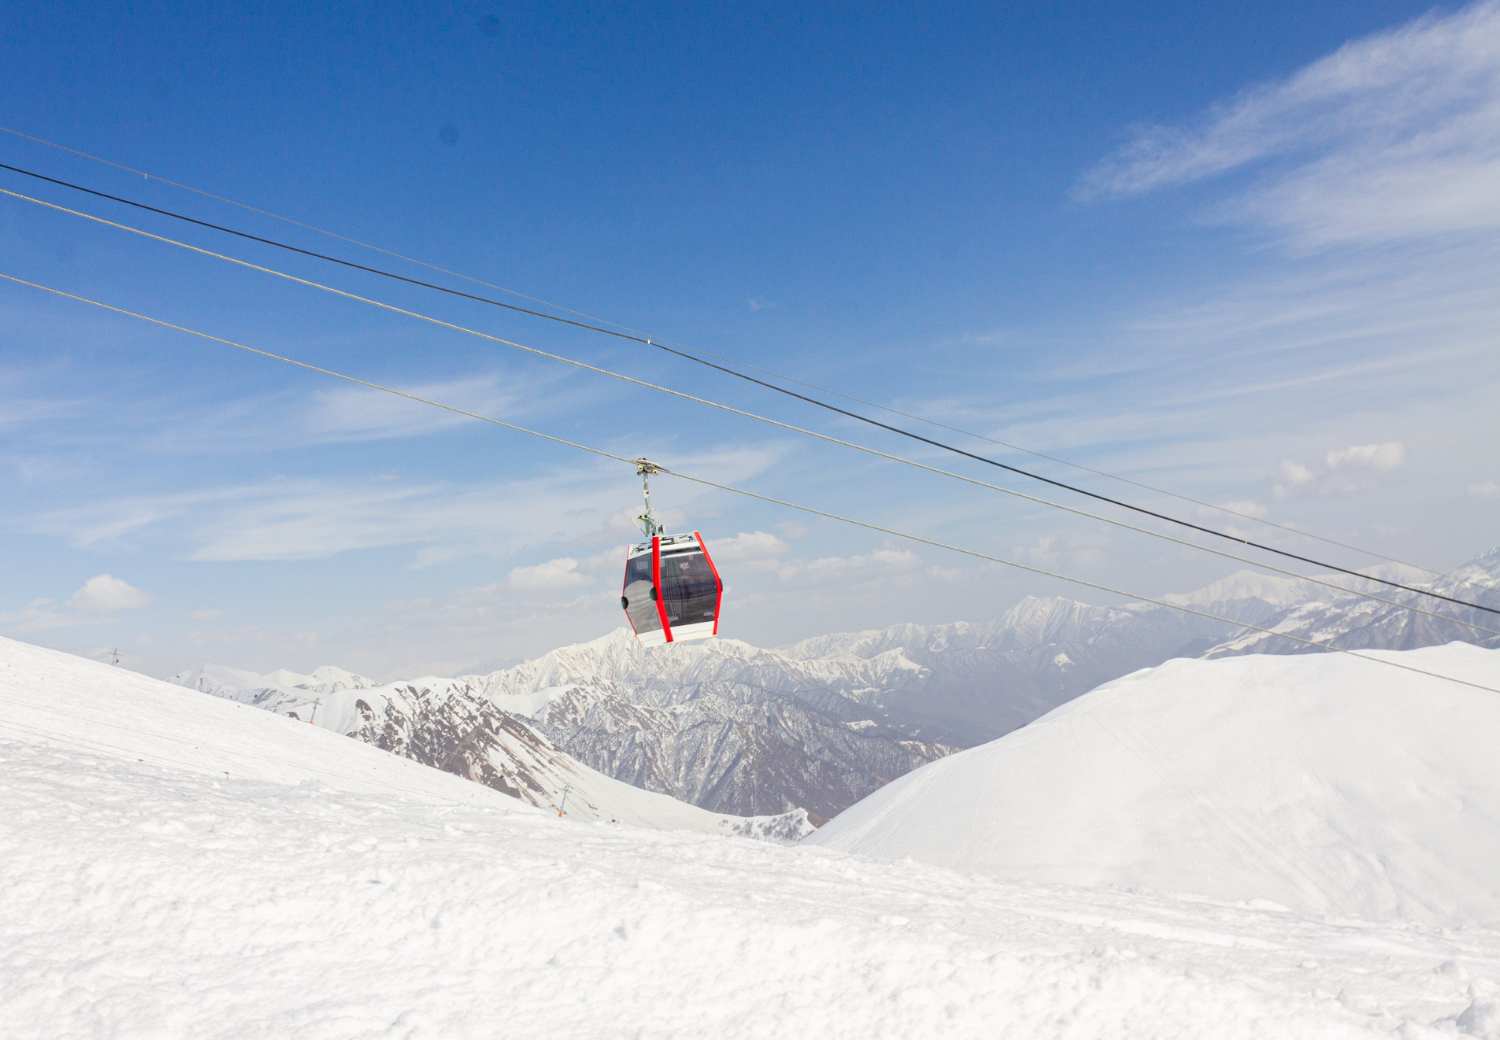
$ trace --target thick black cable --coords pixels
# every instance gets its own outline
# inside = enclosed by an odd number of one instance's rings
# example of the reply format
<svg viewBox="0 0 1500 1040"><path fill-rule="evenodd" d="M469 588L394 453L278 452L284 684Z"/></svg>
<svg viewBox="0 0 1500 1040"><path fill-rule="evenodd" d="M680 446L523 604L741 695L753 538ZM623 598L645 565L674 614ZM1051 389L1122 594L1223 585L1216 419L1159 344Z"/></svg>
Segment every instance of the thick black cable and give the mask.
<svg viewBox="0 0 1500 1040"><path fill-rule="evenodd" d="M1085 517L1312 584L1494 635L1500 632L1469 620L1461 620L1379 595L1334 584L1325 577L1315 577L1205 545L1164 532L1050 500L964 474L923 463L845 439L786 422L538 348L358 294L103 217L0 187L0 194L17 199L312 288L547 359L685 400L867 454L1076 515ZM14 276L0 273L0 278L14 281Z"/></svg>
<svg viewBox="0 0 1500 1040"><path fill-rule="evenodd" d="M0 169L30 177L48 183L200 227L280 249L285 251L479 303L486 304L529 316L572 326L584 330L676 352L648 338L550 312L514 304L309 249L106 192L1 162ZM691 355L681 355L696 361Z"/></svg>
<svg viewBox="0 0 1500 1040"><path fill-rule="evenodd" d="M659 472L691 483L919 544L948 551L1239 628L1279 637L1329 653L1337 653L1499 695L1499 688L1373 655L1369 652L1342 648L1327 642L1228 617L1216 613L1008 559L985 552L773 496L691 474L666 466L658 466ZM636 468L639 459L520 425L498 417L480 413L288 356L9 274L0 271L0 279L9 282L185 334L232 349L455 414Z"/></svg>
<svg viewBox="0 0 1500 1040"><path fill-rule="evenodd" d="M447 276L454 277L617 329L643 336L647 333L628 325L547 300L326 228L157 174L13 128L0 126L0 132L138 177L232 207ZM1207 501L959 427L770 370L759 370L775 379L964 436L1187 503L1380 560L1402 565L1440 579L1439 571L1303 529ZM743 365L753 372L756 366ZM703 351L711 359L714 354Z"/></svg>
<svg viewBox="0 0 1500 1040"><path fill-rule="evenodd" d="M1334 564L1193 522L1000 461L863 414L649 338L557 314L499 300L302 247L88 187L0 161L0 169L147 212L314 259L467 300L644 345L828 411L978 462L1145 516L1299 562L1462 607L1500 616L1500 608L1490 607Z"/></svg>

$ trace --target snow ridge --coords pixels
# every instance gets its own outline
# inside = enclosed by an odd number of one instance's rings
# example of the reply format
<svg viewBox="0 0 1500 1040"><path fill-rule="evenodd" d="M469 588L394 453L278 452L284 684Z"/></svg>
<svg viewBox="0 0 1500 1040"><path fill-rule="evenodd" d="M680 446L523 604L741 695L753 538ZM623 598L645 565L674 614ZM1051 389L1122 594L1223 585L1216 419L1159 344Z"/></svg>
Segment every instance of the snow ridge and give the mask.
<svg viewBox="0 0 1500 1040"><path fill-rule="evenodd" d="M1307 913L1454 924L1500 920L1500 757L1494 754L1494 734L1500 731L1500 697L1345 655L1325 654L1178 660L1119 679L1065 705L1020 731L915 771L852 807L806 840L815 844L885 858L910 858L1003 877L1180 892L1222 900L1270 902ZM1500 650L1453 644L1376 656L1480 683L1500 678Z"/></svg>

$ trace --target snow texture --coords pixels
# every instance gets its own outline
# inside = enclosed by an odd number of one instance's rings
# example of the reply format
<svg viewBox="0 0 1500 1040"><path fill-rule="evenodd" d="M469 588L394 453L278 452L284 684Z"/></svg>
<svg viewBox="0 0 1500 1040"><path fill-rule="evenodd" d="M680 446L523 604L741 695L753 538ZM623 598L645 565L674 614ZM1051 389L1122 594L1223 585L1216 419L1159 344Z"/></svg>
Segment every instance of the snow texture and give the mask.
<svg viewBox="0 0 1500 1040"><path fill-rule="evenodd" d="M484 787L305 724L77 658L0 638L0 1034L10 1040L116 1037L188 1038L739 1037L1258 1038L1444 1038L1495 1035L1500 932L1441 932L1409 924L1326 923L1264 908L969 877L933 866L868 862L824 849L561 819Z"/></svg>
<svg viewBox="0 0 1500 1040"><path fill-rule="evenodd" d="M1052 712L1023 730L917 770L847 810L807 840L888 860L906 857L1001 877L1179 892L1228 900L1264 900L1305 912L1452 923L1500 920L1500 696L1343 655L1327 654L1175 661L1119 679ZM1372 652L1375 657L1500 687L1500 651L1453 644L1404 653Z"/></svg>

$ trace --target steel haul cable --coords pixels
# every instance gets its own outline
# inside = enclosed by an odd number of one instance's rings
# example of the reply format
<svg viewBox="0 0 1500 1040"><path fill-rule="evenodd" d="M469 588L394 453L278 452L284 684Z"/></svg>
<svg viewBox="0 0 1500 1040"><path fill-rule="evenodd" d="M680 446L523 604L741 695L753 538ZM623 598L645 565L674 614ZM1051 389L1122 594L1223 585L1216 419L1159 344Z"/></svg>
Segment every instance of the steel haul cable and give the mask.
<svg viewBox="0 0 1500 1040"><path fill-rule="evenodd" d="M596 330L658 347L661 341L627 325L574 309L311 223L12 128L0 127L0 132L47 147L251 213L413 265L572 314L609 327ZM741 367L864 406L1024 454L1281 531L1438 576L1439 571L1234 508L1201 499L956 426L758 367L741 363ZM131 205L145 205L15 167L5 167L13 171ZM550 320L558 320L558 316L521 308L520 312ZM399 274L369 267L363 268L387 278L402 279ZM189 222L195 219L163 209L156 212ZM470 298L504 308L503 302L470 295ZM336 257L326 257L331 262L362 267ZM714 353L698 350L698 355L715 359ZM456 292L447 287L429 286L441 292ZM267 240L281 248L297 248ZM232 229L222 228L227 234L241 233ZM715 358L727 365L729 359ZM203 226L218 227L202 221Z"/></svg>
<svg viewBox="0 0 1500 1040"><path fill-rule="evenodd" d="M702 486L892 537L974 558L1238 628L1278 636L1325 652L1340 653L1379 665L1499 695L1500 689L1446 674L1331 645L1326 642L1284 632L1158 598L996 556L992 554L723 483L660 465L659 472ZM362 387L398 397L620 463L635 469L636 459L570 439L551 434L284 355L2 272L0 279L244 352Z"/></svg>
<svg viewBox="0 0 1500 1040"><path fill-rule="evenodd" d="M609 320L511 288L389 249L376 244L200 188L9 127L0 126L0 132L118 170L248 212L442 274L457 278L513 296L570 313L582 318L634 331Z"/></svg>
<svg viewBox="0 0 1500 1040"><path fill-rule="evenodd" d="M65 181L1 162L3 169L114 202L290 252L446 294L648 346L811 405L948 452L1120 508L1258 550L1419 595L1458 602L1473 609L1490 610L1393 580L1376 576L1286 550L1116 498L984 456L791 389L695 353L670 346L644 336L501 301L307 249ZM1320 540L1395 562L1403 561L1315 535ZM1158 490L1127 478L1114 478L1151 490ZM1245 519L1258 520L1246 513L1224 510ZM1038 456L1073 466L1058 458L1027 451ZM1220 508L1196 499L1184 499L1211 508ZM1269 523L1273 527L1289 531L1284 525ZM1431 575L1436 571L1417 567ZM22 199L31 197L7 192ZM1078 467L1107 476L1104 472Z"/></svg>
<svg viewBox="0 0 1500 1040"><path fill-rule="evenodd" d="M265 274L554 361L856 451L1082 517L1344 593L1500 636L1499 630L1351 588L1216 549L1161 532L1059 503L776 419L471 328L325 284L68 207L2 188L0 194ZM1390 582L1383 582L1464 607L1499 615L1500 610ZM1340 568L1334 568L1365 580L1383 581Z"/></svg>

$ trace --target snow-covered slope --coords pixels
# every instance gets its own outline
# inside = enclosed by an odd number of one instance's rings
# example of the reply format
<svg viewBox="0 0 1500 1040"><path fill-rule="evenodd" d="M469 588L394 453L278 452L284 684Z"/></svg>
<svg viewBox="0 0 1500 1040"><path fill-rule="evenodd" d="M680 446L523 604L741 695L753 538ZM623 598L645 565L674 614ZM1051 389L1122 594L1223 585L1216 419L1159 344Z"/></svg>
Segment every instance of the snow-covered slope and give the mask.
<svg viewBox="0 0 1500 1040"><path fill-rule="evenodd" d="M922 768L850 808L807 841L887 859L906 857L1005 877L1143 888L1241 901L1264 900L1301 910L1370 917L1407 916L1446 921L1500 921L1500 703L1497 695L1339 655L1179 660L1125 677L1067 704L1009 736ZM1500 652L1458 644L1379 657L1500 687Z"/></svg>
<svg viewBox="0 0 1500 1040"><path fill-rule="evenodd" d="M862 862L817 849L563 820L476 785L316 728L84 660L0 639L0 1032L8 1040L69 1040L76 1037L304 1038L395 1037L978 1037L1026 1040L1171 1037L1449 1040L1458 1035L1495 1037L1500 933L1471 929L1459 934L1347 922L1331 926L1263 910L967 878L939 868Z"/></svg>
<svg viewBox="0 0 1500 1040"><path fill-rule="evenodd" d="M227 668L206 666L174 677L174 683L317 726L483 784L532 805L577 818L624 822L642 826L743 834L777 840L794 840L812 829L805 812L798 810L761 817L740 817L714 813L658 793L643 790L601 774L567 755L520 717L505 712L463 680L428 678L382 685L337 669L321 668L307 677L283 671L262 675Z"/></svg>
<svg viewBox="0 0 1500 1040"><path fill-rule="evenodd" d="M380 750L240 704L204 696L134 672L0 637L0 732L10 740L131 762L153 769L192 773L214 781L300 783L359 796L396 796L438 800L445 803L493 806L528 814L539 811L455 776L401 761ZM74 778L81 793L87 793L91 778L81 765Z"/></svg>

